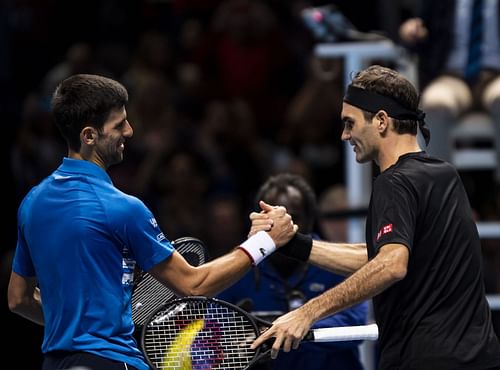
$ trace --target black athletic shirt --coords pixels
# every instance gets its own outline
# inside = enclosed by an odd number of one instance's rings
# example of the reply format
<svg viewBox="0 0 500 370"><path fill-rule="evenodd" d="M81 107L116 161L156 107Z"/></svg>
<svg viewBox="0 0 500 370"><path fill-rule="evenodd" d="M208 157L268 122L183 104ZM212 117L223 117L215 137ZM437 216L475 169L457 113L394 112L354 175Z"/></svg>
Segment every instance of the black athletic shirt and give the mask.
<svg viewBox="0 0 500 370"><path fill-rule="evenodd" d="M429 156L424 152L404 154L398 161L375 179L367 218L366 233L369 259L373 258L382 246L389 243L403 244L409 248L410 255L406 277L372 299L376 318L380 331L379 341L380 357L379 370L409 369L428 370L478 370L500 365L500 345L492 327L490 310L485 295L483 277L480 241L466 193L457 172L450 164Z"/></svg>

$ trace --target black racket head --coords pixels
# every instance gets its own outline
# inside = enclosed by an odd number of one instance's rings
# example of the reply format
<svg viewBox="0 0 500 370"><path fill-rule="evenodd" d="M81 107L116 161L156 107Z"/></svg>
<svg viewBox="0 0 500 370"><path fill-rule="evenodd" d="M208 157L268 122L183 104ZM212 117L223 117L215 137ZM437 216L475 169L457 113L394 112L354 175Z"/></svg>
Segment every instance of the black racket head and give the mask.
<svg viewBox="0 0 500 370"><path fill-rule="evenodd" d="M175 293L146 272L140 270L135 272L134 287L132 295L132 318L136 327L142 326L146 321L153 311L166 302L177 297ZM207 250L203 242L199 239L192 237L182 237L171 242L175 248L186 260L190 264L194 266L198 266L208 261L209 257Z"/></svg>
<svg viewBox="0 0 500 370"><path fill-rule="evenodd" d="M201 240L193 237L184 237L174 240L172 243L176 250L185 258L187 262L193 266L198 266L203 264L208 261L209 257L207 249L204 244Z"/></svg>
<svg viewBox="0 0 500 370"><path fill-rule="evenodd" d="M258 325L254 318L238 307L227 302L213 298L199 297L186 297L172 300L157 309L148 319L142 329L141 338L141 344L147 361L152 368L157 370L170 369L191 369L196 370L209 369L218 369L233 370L248 369L260 355L260 348L254 350L249 347L260 333Z"/></svg>

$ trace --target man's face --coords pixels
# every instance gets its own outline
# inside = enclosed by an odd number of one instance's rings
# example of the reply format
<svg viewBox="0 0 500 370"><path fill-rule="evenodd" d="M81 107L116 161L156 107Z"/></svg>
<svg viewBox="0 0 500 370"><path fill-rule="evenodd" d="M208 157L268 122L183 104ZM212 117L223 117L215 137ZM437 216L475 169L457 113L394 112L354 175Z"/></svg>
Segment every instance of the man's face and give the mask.
<svg viewBox="0 0 500 370"><path fill-rule="evenodd" d="M344 141L348 141L353 147L357 162L364 163L376 159L378 154L378 147L377 145L379 136L375 126L371 121L367 121L365 118L362 110L346 103L343 103L341 116L344 126L341 138Z"/></svg>
<svg viewBox="0 0 500 370"><path fill-rule="evenodd" d="M119 163L123 160L123 156L125 139L133 136L133 130L130 124L127 120L127 116L125 108L117 110L111 112L108 119L103 126L102 131L98 133L98 138L96 148L96 153L102 162L108 167L111 165Z"/></svg>

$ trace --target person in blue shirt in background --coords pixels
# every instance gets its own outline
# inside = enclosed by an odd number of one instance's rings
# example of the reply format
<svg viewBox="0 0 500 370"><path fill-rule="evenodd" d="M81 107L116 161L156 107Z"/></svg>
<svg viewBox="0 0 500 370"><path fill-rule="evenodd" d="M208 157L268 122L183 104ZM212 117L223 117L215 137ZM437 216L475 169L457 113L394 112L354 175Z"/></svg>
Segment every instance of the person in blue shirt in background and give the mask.
<svg viewBox="0 0 500 370"><path fill-rule="evenodd" d="M344 277L337 275L288 257L281 253L275 253L249 272L238 282L218 295L218 298L238 305L245 310L269 321L284 313L294 309L342 281ZM359 340L327 343L304 343L295 351L281 352L275 360L258 363L253 369L291 370L296 369L307 369L354 370L363 369L359 352ZM305 179L298 175L287 173L282 173L270 177L260 188L256 196L257 202L262 199L269 204L279 204L285 206L301 233L310 234L315 238L314 228L317 215L317 200L314 192ZM312 328L362 325L367 323L368 303L364 302L317 322Z"/></svg>

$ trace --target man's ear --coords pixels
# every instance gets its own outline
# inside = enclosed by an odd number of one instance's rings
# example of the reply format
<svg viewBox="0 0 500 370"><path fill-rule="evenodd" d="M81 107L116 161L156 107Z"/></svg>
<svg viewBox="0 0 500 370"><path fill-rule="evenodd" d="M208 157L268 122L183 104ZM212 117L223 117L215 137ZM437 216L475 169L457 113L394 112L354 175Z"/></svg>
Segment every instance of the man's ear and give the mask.
<svg viewBox="0 0 500 370"><path fill-rule="evenodd" d="M80 137L82 144L90 145L94 144L97 137L97 132L94 127L89 126L85 126L82 130L80 134Z"/></svg>
<svg viewBox="0 0 500 370"><path fill-rule="evenodd" d="M389 128L389 122L390 118L385 110L379 110L375 115L375 122L377 125L378 130L381 134L386 132Z"/></svg>

